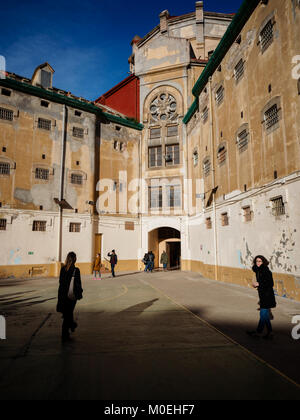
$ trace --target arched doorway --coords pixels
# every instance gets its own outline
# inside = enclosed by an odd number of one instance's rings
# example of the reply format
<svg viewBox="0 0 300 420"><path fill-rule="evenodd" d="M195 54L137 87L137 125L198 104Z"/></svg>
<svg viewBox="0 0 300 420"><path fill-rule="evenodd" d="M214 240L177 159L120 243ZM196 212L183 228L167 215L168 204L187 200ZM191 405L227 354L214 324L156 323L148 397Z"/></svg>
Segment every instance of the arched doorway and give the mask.
<svg viewBox="0 0 300 420"><path fill-rule="evenodd" d="M160 259L163 251L166 251L169 260L168 267L169 270L179 270L181 267L181 236L180 232L176 229L169 227L161 227L148 232L148 251L152 251L155 256L155 269L162 268L162 264L160 263Z"/></svg>

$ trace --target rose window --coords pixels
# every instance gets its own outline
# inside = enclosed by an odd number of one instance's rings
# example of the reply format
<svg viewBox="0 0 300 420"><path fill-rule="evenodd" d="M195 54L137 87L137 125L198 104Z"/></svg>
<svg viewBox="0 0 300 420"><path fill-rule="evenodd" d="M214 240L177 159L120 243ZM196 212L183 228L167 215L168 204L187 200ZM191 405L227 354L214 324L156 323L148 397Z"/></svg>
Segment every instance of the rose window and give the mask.
<svg viewBox="0 0 300 420"><path fill-rule="evenodd" d="M173 121L178 117L177 110L177 104L175 99L171 94L162 93L153 100L150 106L150 112L152 121L156 121L155 122L171 120Z"/></svg>

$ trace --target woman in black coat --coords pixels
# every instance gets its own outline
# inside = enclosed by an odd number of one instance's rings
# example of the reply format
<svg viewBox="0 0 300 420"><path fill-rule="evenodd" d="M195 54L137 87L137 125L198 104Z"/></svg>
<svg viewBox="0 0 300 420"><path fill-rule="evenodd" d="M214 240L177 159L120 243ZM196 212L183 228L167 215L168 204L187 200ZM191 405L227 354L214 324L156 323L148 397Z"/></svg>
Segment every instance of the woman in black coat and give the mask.
<svg viewBox="0 0 300 420"><path fill-rule="evenodd" d="M268 267L269 263L264 256L259 255L254 258L252 270L256 273L256 281L253 285L254 288L257 288L259 296L260 302L260 318L259 323L257 329L253 332L249 332L247 333L258 338L262 333L266 325L267 330L267 334L263 338L272 338L272 327L270 317L270 309L276 307L276 303L275 298L273 287L274 287L274 283L272 274Z"/></svg>
<svg viewBox="0 0 300 420"><path fill-rule="evenodd" d="M63 316L62 333L62 340L66 341L70 339L69 331L70 329L73 333L78 325L74 321L73 314L76 304L77 300L82 299L82 289L81 278L79 269L75 267L76 259L76 255L74 252L70 252L67 257L65 264L61 269L60 274L58 295L57 312L61 312ZM73 275L74 278L73 296L70 295L70 286Z"/></svg>

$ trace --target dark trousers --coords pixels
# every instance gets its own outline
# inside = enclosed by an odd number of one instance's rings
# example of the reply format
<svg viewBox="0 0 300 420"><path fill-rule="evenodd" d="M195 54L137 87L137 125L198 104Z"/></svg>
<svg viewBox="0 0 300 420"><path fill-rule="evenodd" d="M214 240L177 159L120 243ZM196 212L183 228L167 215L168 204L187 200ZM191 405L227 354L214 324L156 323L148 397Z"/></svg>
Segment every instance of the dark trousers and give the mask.
<svg viewBox="0 0 300 420"><path fill-rule="evenodd" d="M264 329L265 325L267 329L268 334L272 332L272 327L270 319L270 310L268 309L260 309L260 318L257 330L258 333L262 333Z"/></svg>
<svg viewBox="0 0 300 420"><path fill-rule="evenodd" d="M70 330L74 326L74 322L73 313L76 305L76 301L72 301L68 299L68 300L65 305L63 313L62 336L63 337L65 338L69 336L69 328Z"/></svg>
<svg viewBox="0 0 300 420"><path fill-rule="evenodd" d="M115 265L113 264L111 264L111 272L113 277L115 277L115 272L114 271Z"/></svg>

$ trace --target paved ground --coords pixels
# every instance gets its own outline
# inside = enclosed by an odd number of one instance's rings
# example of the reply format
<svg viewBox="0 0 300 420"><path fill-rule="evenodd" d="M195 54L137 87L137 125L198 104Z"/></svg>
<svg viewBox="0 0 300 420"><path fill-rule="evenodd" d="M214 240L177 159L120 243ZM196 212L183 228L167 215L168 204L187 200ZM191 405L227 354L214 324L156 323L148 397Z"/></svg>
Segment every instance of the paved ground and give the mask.
<svg viewBox="0 0 300 420"><path fill-rule="evenodd" d="M79 324L73 342L63 345L60 341L61 317L55 311L58 279L0 280L0 314L5 315L7 322L7 340L0 340L0 399L61 399L142 400L267 399L300 399L300 346L300 340L292 340L292 315L300 315L300 304L278 297L278 306L274 311L274 341L254 340L245 334L245 330L255 328L258 320L257 304L258 298L255 290L208 280L194 273L174 272L157 272L122 275L114 279L105 276L100 282L87 277L83 279L84 299L78 303L75 313Z"/></svg>

